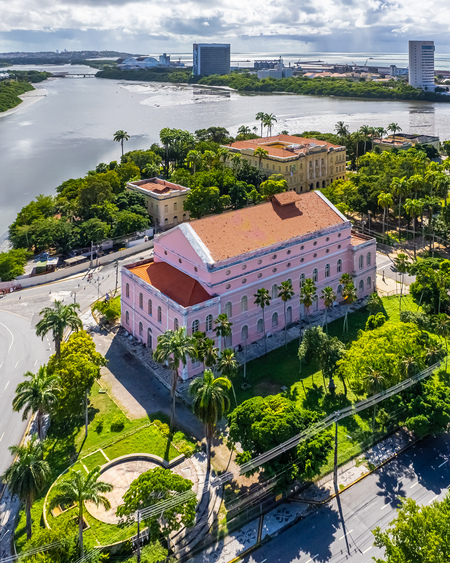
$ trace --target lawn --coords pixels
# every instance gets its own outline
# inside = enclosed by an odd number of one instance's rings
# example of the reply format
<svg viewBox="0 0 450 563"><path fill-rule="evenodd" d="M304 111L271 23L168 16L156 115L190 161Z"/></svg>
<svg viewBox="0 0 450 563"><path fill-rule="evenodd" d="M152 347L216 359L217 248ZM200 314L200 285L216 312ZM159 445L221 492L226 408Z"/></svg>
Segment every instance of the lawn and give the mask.
<svg viewBox="0 0 450 563"><path fill-rule="evenodd" d="M151 453L170 461L181 454L164 435L154 426L149 426L104 448L103 450L109 459L114 459L132 452L137 453Z"/></svg>
<svg viewBox="0 0 450 563"><path fill-rule="evenodd" d="M95 467L104 465L107 461L107 460L100 450L91 454L81 460L83 464L89 471L95 468Z"/></svg>

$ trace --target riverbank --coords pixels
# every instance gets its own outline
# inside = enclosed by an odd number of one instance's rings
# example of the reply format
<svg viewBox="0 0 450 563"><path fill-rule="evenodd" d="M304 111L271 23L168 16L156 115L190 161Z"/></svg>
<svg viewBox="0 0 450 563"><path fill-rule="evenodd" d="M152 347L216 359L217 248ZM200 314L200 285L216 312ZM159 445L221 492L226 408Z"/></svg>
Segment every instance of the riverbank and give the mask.
<svg viewBox="0 0 450 563"><path fill-rule="evenodd" d="M18 96L22 101L18 105L3 112L0 112L0 118L8 116L26 108L44 98L48 93L45 88L36 87L36 85L32 85L34 89Z"/></svg>

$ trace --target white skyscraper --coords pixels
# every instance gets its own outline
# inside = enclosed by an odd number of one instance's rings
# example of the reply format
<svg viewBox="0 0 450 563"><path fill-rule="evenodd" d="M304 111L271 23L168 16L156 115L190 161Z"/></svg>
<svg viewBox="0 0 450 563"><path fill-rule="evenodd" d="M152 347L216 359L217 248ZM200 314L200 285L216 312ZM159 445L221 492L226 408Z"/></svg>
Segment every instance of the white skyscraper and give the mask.
<svg viewBox="0 0 450 563"><path fill-rule="evenodd" d="M434 90L434 52L435 50L434 41L409 41L409 84L414 87L430 90Z"/></svg>

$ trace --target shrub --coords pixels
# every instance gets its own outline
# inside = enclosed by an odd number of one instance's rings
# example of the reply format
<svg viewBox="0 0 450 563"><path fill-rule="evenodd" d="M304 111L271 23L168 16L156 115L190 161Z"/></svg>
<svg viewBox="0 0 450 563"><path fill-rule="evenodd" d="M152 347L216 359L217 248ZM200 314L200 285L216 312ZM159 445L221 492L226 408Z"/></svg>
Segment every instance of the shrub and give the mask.
<svg viewBox="0 0 450 563"><path fill-rule="evenodd" d="M380 327L386 322L386 318L384 314L380 312L375 315L370 315L366 321L365 330L373 330Z"/></svg>
<svg viewBox="0 0 450 563"><path fill-rule="evenodd" d="M153 423L156 428L160 431L163 436L168 437L170 434L170 426L158 420L155 420Z"/></svg>
<svg viewBox="0 0 450 563"><path fill-rule="evenodd" d="M407 311L402 311L400 314L400 320L406 323L410 322L416 324L419 328L423 330L432 331L432 321L431 317L421 312Z"/></svg>
<svg viewBox="0 0 450 563"><path fill-rule="evenodd" d="M104 424L104 420L100 418L98 419L93 421L92 429L98 434L100 434L103 430Z"/></svg>
<svg viewBox="0 0 450 563"><path fill-rule="evenodd" d="M118 414L119 415L115 415L111 421L110 426L111 431L114 432L119 432L123 430L125 425L126 420L125 419L122 415Z"/></svg>

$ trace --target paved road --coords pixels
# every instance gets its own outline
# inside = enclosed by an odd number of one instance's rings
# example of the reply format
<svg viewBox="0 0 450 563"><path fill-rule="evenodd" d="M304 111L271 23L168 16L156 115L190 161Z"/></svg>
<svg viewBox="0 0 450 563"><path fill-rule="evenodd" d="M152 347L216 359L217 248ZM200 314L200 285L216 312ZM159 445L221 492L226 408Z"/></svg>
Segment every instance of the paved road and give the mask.
<svg viewBox="0 0 450 563"><path fill-rule="evenodd" d="M398 272L390 258L384 254L377 252L376 258L377 262L377 273L381 275L384 273L386 278L390 278L399 282L401 281L402 276ZM405 273L404 278L404 283L409 285L415 281L415 276L411 276Z"/></svg>
<svg viewBox="0 0 450 563"><path fill-rule="evenodd" d="M247 563L294 563L316 563L333 562L369 563L373 556L382 556L382 550L373 546L373 529L378 526L385 528L394 517L399 497L412 498L424 505L443 498L450 484L450 434L446 434L433 438L427 438L340 495L339 499L332 501L298 523L243 560Z"/></svg>

